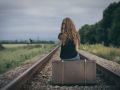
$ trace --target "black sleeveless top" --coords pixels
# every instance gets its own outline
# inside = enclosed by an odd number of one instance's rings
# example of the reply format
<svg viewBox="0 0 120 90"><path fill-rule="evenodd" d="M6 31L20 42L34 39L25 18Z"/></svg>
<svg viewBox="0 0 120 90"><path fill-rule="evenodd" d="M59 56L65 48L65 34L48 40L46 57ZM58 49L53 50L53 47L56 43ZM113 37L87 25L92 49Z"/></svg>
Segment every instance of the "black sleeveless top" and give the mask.
<svg viewBox="0 0 120 90"><path fill-rule="evenodd" d="M61 44L61 49L60 58L63 59L69 59L73 58L77 56L77 53L74 42L71 40L67 40L64 46L62 45Z"/></svg>

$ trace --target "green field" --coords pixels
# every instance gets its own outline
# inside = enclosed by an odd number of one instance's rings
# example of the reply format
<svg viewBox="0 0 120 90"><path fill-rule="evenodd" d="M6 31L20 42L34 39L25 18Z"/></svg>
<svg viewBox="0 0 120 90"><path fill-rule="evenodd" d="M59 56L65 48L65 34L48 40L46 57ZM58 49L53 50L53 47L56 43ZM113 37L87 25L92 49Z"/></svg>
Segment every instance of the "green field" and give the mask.
<svg viewBox="0 0 120 90"><path fill-rule="evenodd" d="M54 44L32 44L28 46L27 44L4 44L2 45L6 48L2 50L0 50L0 74L6 72L6 71L21 65L25 63L23 62L27 62L25 61L29 62L30 60L31 59L36 56L39 55L50 52L55 46ZM85 44L83 46L83 43L80 47L80 49L84 50L99 56L106 59L114 61L120 64L120 48L108 47L106 47L100 44L91 45Z"/></svg>
<svg viewBox="0 0 120 90"><path fill-rule="evenodd" d="M83 45L83 43L80 47L80 49L90 52L96 55L106 59L114 61L120 64L120 48L108 47L104 46L100 44L89 45L88 43L88 45L86 44Z"/></svg>
<svg viewBox="0 0 120 90"><path fill-rule="evenodd" d="M29 45L25 44L4 44L2 45L6 48L2 50L0 50L0 74L5 72L10 69L14 68L21 65L22 64L26 61L27 61L36 56L42 54L50 52L52 48L56 46L53 44L33 44Z"/></svg>

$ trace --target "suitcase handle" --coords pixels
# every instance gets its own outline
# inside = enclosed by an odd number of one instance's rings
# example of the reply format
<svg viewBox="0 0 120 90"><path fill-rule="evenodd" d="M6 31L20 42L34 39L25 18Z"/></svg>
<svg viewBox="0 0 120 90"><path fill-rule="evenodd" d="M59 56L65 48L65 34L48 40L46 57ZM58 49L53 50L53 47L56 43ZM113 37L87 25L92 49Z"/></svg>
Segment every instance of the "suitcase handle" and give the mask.
<svg viewBox="0 0 120 90"><path fill-rule="evenodd" d="M62 86L64 82L64 60L62 60Z"/></svg>
<svg viewBox="0 0 120 90"><path fill-rule="evenodd" d="M84 73L85 77L84 80L86 86L86 58L84 61Z"/></svg>

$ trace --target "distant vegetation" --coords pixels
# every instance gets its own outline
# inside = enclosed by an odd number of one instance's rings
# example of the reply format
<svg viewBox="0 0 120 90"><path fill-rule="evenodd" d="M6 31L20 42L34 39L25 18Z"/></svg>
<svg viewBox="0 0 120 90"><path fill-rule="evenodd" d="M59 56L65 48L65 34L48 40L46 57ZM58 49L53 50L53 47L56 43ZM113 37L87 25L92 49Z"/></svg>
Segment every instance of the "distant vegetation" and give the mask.
<svg viewBox="0 0 120 90"><path fill-rule="evenodd" d="M114 61L120 64L120 48L108 47L104 46L100 44L88 45L90 44L82 44L80 47L81 49L89 52L99 56L106 59Z"/></svg>
<svg viewBox="0 0 120 90"><path fill-rule="evenodd" d="M29 40L1 40L0 43L3 44L54 44L55 42L51 40L50 41L42 40L34 40L30 38Z"/></svg>
<svg viewBox="0 0 120 90"><path fill-rule="evenodd" d="M95 24L93 25L87 25L87 24L83 26L81 27L83 28L79 29L79 31L81 38L81 42L85 44L86 43L93 44L97 43L101 43L107 46L120 46L120 2L116 3L113 3L108 6L104 11L103 13L103 17L102 20L101 20Z"/></svg>
<svg viewBox="0 0 120 90"><path fill-rule="evenodd" d="M45 54L46 53L50 52L50 51L54 46L55 48L55 44L30 44L29 46L26 44L4 44L2 45L6 48L2 50L0 50L0 74L5 72L6 71L10 69L18 66L22 64L26 61L30 61L29 60L37 55Z"/></svg>

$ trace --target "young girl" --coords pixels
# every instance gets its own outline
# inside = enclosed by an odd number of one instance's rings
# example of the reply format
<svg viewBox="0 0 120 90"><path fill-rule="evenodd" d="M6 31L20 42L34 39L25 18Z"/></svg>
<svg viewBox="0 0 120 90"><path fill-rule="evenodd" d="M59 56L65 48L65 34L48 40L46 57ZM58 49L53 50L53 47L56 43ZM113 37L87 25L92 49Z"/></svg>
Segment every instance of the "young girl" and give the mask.
<svg viewBox="0 0 120 90"><path fill-rule="evenodd" d="M61 43L61 47L60 58L63 60L80 60L80 55L79 57L78 49L80 45L80 38L79 34L76 30L75 26L70 18L65 18L62 23L61 28L61 33L59 33L58 38L59 39Z"/></svg>

